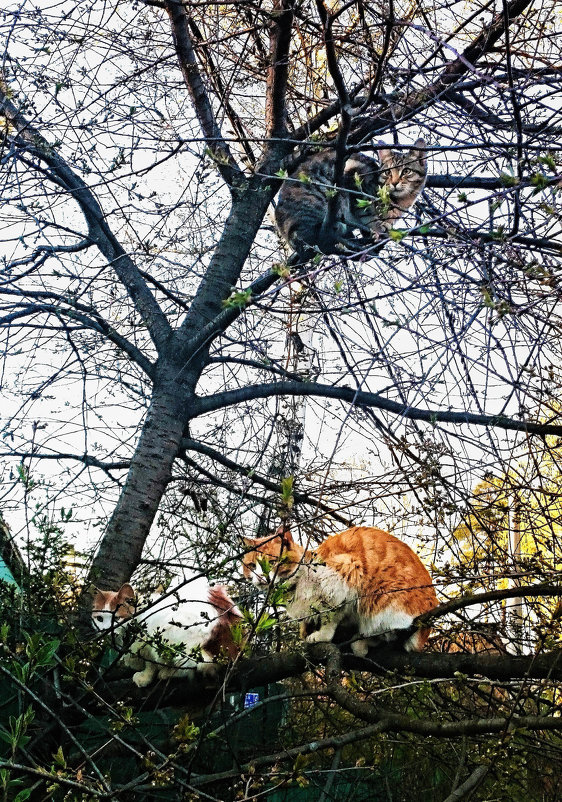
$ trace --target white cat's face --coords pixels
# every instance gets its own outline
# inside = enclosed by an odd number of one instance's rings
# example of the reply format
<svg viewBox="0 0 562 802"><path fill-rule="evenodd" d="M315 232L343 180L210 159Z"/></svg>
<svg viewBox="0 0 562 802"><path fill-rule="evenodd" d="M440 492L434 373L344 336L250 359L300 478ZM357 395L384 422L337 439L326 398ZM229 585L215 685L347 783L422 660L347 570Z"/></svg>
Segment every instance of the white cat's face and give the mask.
<svg viewBox="0 0 562 802"><path fill-rule="evenodd" d="M117 591L106 591L98 590L94 596L92 614L92 622L94 627L99 630L106 631L127 620L133 616L135 611L134 602L134 592L132 588L129 584L125 584Z"/></svg>

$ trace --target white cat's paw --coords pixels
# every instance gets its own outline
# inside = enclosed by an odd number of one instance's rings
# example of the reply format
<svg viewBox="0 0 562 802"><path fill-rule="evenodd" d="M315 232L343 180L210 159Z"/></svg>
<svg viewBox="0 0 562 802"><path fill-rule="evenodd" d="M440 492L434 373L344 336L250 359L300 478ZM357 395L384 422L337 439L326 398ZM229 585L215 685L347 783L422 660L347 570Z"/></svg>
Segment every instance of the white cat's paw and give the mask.
<svg viewBox="0 0 562 802"><path fill-rule="evenodd" d="M127 667L135 670L140 671L144 668L145 662L143 659L129 653L125 653L121 659L123 665Z"/></svg>
<svg viewBox="0 0 562 802"><path fill-rule="evenodd" d="M370 642L367 640L356 640L351 643L351 648L354 655L361 657L366 657L368 653Z"/></svg>
<svg viewBox="0 0 562 802"><path fill-rule="evenodd" d="M133 675L132 679L135 685L140 688L147 687L152 681L154 677L155 672L151 669L149 670L145 669L145 670L137 672Z"/></svg>
<svg viewBox="0 0 562 802"><path fill-rule="evenodd" d="M315 643L330 642L333 636L321 629L313 632L309 634L306 638L306 642L311 643Z"/></svg>

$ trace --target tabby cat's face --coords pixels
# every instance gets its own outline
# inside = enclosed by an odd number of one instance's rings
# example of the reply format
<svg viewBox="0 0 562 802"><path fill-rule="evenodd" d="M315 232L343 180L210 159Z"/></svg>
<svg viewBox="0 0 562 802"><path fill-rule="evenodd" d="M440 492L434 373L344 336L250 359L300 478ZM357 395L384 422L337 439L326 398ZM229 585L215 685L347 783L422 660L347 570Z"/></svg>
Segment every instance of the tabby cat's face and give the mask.
<svg viewBox="0 0 562 802"><path fill-rule="evenodd" d="M427 173L427 162L423 148L425 144L422 139L418 139L413 148L406 152L396 152L383 147L379 151L379 158L381 166L380 182L382 186L386 186L392 199L396 202L406 200L419 193L424 185Z"/></svg>

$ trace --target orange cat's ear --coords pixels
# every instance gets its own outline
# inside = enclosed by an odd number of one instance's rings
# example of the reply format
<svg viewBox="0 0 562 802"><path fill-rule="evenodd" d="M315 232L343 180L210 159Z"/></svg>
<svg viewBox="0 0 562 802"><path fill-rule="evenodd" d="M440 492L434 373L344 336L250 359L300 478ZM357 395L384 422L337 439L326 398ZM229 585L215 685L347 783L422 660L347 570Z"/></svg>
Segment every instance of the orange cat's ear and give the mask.
<svg viewBox="0 0 562 802"><path fill-rule="evenodd" d="M129 583L124 583L121 587L117 593L117 598L119 601L123 600L130 601L134 601L135 597L135 593L132 587Z"/></svg>
<svg viewBox="0 0 562 802"><path fill-rule="evenodd" d="M258 544L258 540L245 536L243 536L242 540L243 540L244 547L245 546L251 549L255 549Z"/></svg>
<svg viewBox="0 0 562 802"><path fill-rule="evenodd" d="M282 542L286 548L291 547L289 546L294 545L294 541L291 534L290 530L286 528L286 526L282 524L277 529L275 534L281 538Z"/></svg>
<svg viewBox="0 0 562 802"><path fill-rule="evenodd" d="M418 138L414 144L410 151L421 163L425 168L427 161L427 155L425 151L426 145L424 138Z"/></svg>

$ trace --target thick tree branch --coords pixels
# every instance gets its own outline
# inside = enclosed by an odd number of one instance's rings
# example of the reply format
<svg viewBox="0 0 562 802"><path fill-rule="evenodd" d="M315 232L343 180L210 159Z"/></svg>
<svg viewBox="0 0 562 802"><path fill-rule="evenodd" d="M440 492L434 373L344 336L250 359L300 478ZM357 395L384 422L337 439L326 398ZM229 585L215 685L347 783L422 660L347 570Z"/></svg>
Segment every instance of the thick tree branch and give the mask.
<svg viewBox="0 0 562 802"><path fill-rule="evenodd" d="M360 407L371 407L387 411L411 420L421 420L432 424L443 423L464 424L489 427L504 430L520 431L528 434L551 435L562 436L562 425L541 424L525 421L518 421L502 415L498 416L436 410L426 410L408 406L384 397L379 394L311 382L294 382L283 381L275 383L266 383L215 394L211 396L199 397L194 401L192 409L195 417L236 404L259 398L268 398L281 395L298 396L311 396L336 399Z"/></svg>
<svg viewBox="0 0 562 802"><path fill-rule="evenodd" d="M256 160L249 141L242 121L230 102L228 97L229 87L225 84L219 67L215 62L212 52L212 48L204 41L204 37L197 23L193 17L188 17L188 25L195 39L198 43L197 52L202 53L206 64L207 73L215 88L217 96L224 107L229 120L248 159L250 164L254 164ZM165 7L163 3L161 7Z"/></svg>
<svg viewBox="0 0 562 802"><path fill-rule="evenodd" d="M266 87L266 137L283 137L286 132L286 110L285 103L289 62L289 51L293 19L293 0L275 0L273 11L271 12L272 26L270 44L270 59Z"/></svg>
<svg viewBox="0 0 562 802"><path fill-rule="evenodd" d="M188 18L183 4L177 0L166 0L166 9L170 17L174 42L180 68L192 101L194 109L218 170L227 184L231 187L240 180L243 176L233 157L216 121L214 113L198 67L188 27Z"/></svg>
<svg viewBox="0 0 562 802"><path fill-rule="evenodd" d="M245 690L301 675L312 668L326 666L327 689L317 688L318 694L326 693L346 710L367 723L381 725L385 731L417 733L442 737L495 733L514 727L527 727L531 729L562 729L562 717L532 716L507 718L503 716L452 721L414 719L360 699L341 685L340 671L359 671L380 675L389 673L446 681L476 675L482 683L483 677L490 681L529 680L562 681L562 651L528 657L467 653L446 654L432 652L410 653L390 648L371 649L369 657L360 658L350 653L341 654L334 644L304 645L299 652L286 651L262 657L239 659L226 672L224 679L228 690ZM117 699L126 694L134 704L142 704L148 709L154 705L189 706L197 698L213 692L209 687L207 691L196 685L181 680L172 680L147 699L146 692L135 688L128 679L110 683L108 688Z"/></svg>
<svg viewBox="0 0 562 802"><path fill-rule="evenodd" d="M419 616L415 621L416 626L424 624L429 624L433 621L459 609L474 605L511 598L550 596L562 596L562 585L549 582L491 591L465 596L445 602L432 610Z"/></svg>
<svg viewBox="0 0 562 802"><path fill-rule="evenodd" d="M504 682L512 680L548 680L554 682L562 682L562 650L544 654L527 656L499 655L487 653L445 653L426 651L420 653L406 652L399 648L382 647L371 648L368 657L358 657L349 652L340 653L341 669L347 671L360 671L383 676L389 672L421 678L451 680L459 675L483 677L491 681ZM221 675L227 689L244 691L251 688L299 676L313 668L323 666L332 652L339 654L339 648L332 644L317 644L311 645L303 643L298 650L288 650L260 657L240 658ZM194 686L180 679L173 680L156 694L152 703L175 706L188 705L202 690L201 686ZM115 698L122 698L125 691L134 703L147 703L144 691L135 688L130 681L123 679L109 683ZM562 729L562 717L558 724Z"/></svg>
<svg viewBox="0 0 562 802"><path fill-rule="evenodd" d="M342 188L345 163L347 156L347 145L349 133L351 129L352 113L349 96L342 73L339 67L333 34L333 25L334 17L328 13L323 0L316 0L316 5L322 24L322 30L328 68L338 96L341 116L334 150L335 154L333 182L336 187ZM322 223L321 240L323 249L327 252L333 245L334 234L341 204L341 199L339 191L328 195L327 212Z"/></svg>

